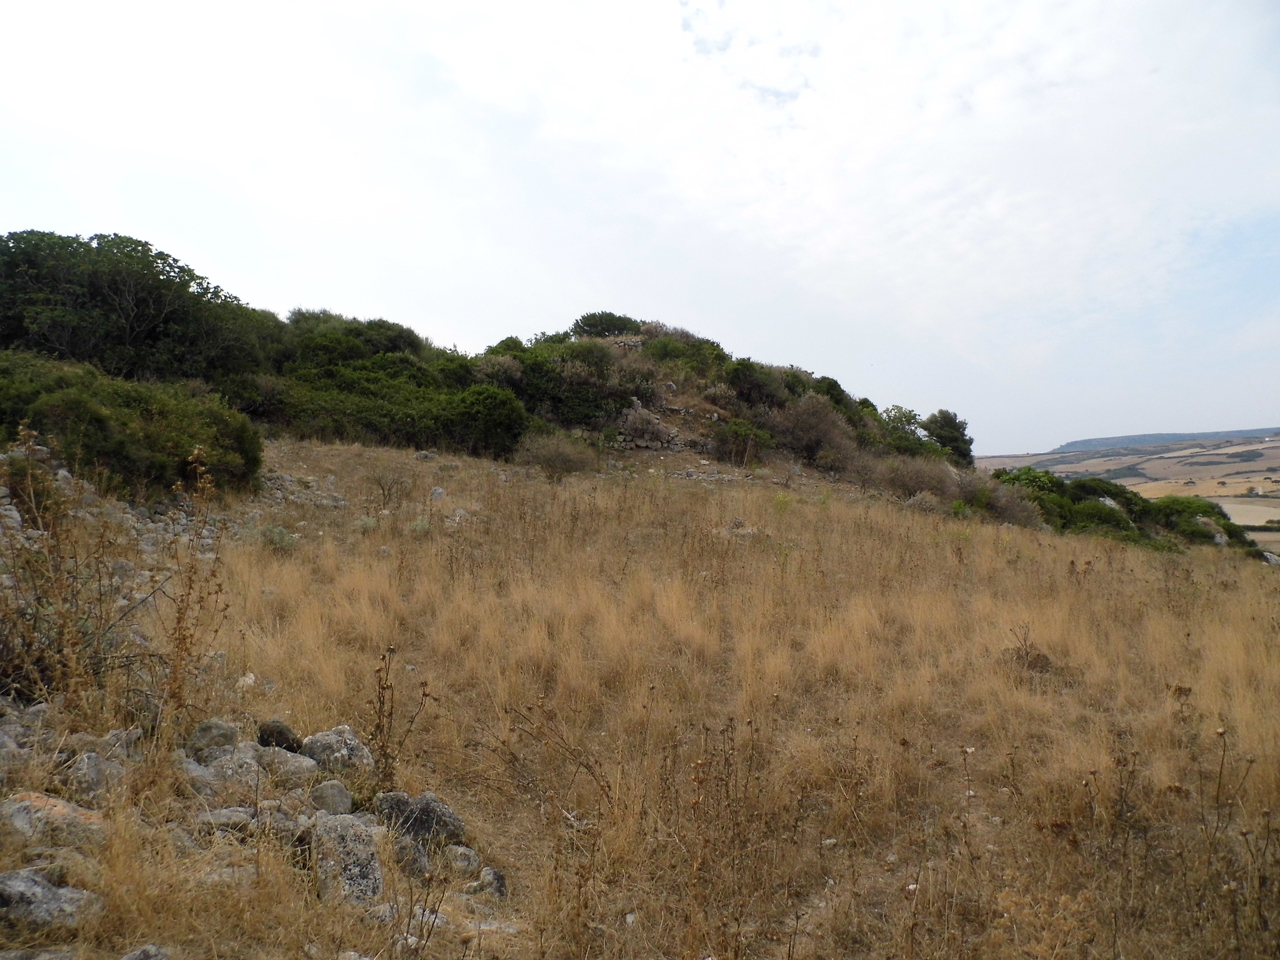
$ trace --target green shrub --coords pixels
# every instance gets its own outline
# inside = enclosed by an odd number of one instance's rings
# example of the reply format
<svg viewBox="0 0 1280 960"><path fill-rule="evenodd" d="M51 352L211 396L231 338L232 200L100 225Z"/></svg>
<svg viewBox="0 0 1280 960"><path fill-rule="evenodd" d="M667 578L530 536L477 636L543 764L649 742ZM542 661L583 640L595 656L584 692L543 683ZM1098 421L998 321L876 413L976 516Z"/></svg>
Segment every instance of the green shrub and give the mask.
<svg viewBox="0 0 1280 960"><path fill-rule="evenodd" d="M759 458L760 454L774 447L774 439L768 431L759 428L747 421L739 419L731 419L718 425L714 432L714 441L717 458L744 466Z"/></svg>
<svg viewBox="0 0 1280 960"><path fill-rule="evenodd" d="M251 483L262 463L262 442L259 434L244 414L230 410L217 395L194 396L179 386L135 383L108 377L87 366L52 361L21 352L0 352L0 444L14 441L21 421L56 442L60 455L74 472L124 491L156 495L188 479L189 459L195 446L203 447L208 471L218 489L243 489Z"/></svg>
<svg viewBox="0 0 1280 960"><path fill-rule="evenodd" d="M297 547L299 539L297 535L290 533L281 526L268 525L259 530L259 538L263 545L275 553L286 554L293 552Z"/></svg>

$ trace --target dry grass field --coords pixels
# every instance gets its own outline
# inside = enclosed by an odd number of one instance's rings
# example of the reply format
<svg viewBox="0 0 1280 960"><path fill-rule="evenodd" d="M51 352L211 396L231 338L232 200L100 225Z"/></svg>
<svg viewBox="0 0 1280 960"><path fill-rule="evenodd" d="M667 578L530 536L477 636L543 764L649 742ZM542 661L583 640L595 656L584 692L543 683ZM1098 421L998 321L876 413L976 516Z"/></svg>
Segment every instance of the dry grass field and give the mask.
<svg viewBox="0 0 1280 960"><path fill-rule="evenodd" d="M476 940L442 929L423 956L575 957L1182 958L1275 956L1280 949L1280 847L1270 814L1280 806L1280 577L1275 569L1211 547L1176 554L912 511L893 501L806 477L706 482L661 476L673 459L552 482L486 461L416 461L408 452L279 442L269 448L267 469L325 478L351 502L347 509L253 501L226 507L246 526L222 546L219 596L226 613L199 641L226 654L229 677L254 674L255 682L203 691L200 710L244 721L277 716L306 732L348 723L367 736L373 723L374 671L389 646L403 723L424 683L429 705L407 738L397 772L406 790L433 789L467 819L474 847L507 873L512 895L493 906L508 932ZM318 903L306 874L261 843L253 855L257 878L242 885L196 883L189 860L147 824L163 820L168 792L160 765L114 810L110 853L94 883L111 901L107 919L83 941L88 956L152 940L204 958L392 955L390 932L358 911ZM298 536L292 541L255 535L271 525ZM427 896L397 880L396 897Z"/></svg>

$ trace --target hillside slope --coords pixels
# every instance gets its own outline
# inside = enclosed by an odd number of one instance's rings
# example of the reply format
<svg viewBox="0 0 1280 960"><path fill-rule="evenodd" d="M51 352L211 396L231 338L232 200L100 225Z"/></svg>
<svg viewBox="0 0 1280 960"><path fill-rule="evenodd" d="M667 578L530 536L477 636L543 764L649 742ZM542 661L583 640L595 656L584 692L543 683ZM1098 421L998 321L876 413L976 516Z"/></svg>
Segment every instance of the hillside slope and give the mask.
<svg viewBox="0 0 1280 960"><path fill-rule="evenodd" d="M159 681L158 702L174 706L154 749L124 763L117 792L94 799L110 838L64 875L104 898L105 914L76 935L81 947L104 957L150 941L192 958L421 954L575 957L726 956L1012 957L1117 953L1128 957L1200 958L1233 941L1247 957L1270 951L1280 913L1269 812L1280 798L1280 585L1274 570L1213 546L1163 554L1102 540L966 522L835 484L809 470L763 475L629 455L608 469L549 483L533 470L466 458L416 458L408 451L281 441L267 445L263 493L225 505L221 547L180 523L172 548L134 516L112 538L91 537L130 578L171 565L172 586L130 613L126 626L149 653L100 675L100 691L39 714L54 733L6 760L6 791L36 788L81 798L64 767L101 734L138 723L125 692ZM438 858L430 881L409 879L389 845L381 848L385 909L316 897L324 871L261 828L291 795L261 786L247 806L209 818L183 794L192 769L169 755L207 717L223 717L246 738L273 716L305 734L349 723L368 744L395 743L394 786L438 793L464 820L467 844L506 876L508 896L474 892ZM425 904L445 918L427 942L405 940L407 918ZM158 664L192 664L188 692L171 701ZM25 842L0 845L0 871L39 857ZM390 727L377 720L393 687L399 704ZM357 809L372 817L372 791L355 789ZM17 935L0 927L0 943L50 942Z"/></svg>

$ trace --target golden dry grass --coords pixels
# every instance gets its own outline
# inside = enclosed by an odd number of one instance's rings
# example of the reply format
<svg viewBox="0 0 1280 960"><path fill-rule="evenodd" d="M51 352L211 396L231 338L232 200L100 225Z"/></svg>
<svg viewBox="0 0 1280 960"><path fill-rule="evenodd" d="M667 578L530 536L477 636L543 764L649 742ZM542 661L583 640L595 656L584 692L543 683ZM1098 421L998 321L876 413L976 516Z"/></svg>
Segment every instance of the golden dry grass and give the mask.
<svg viewBox="0 0 1280 960"><path fill-rule="evenodd" d="M434 697L398 768L405 789L434 789L466 818L481 854L507 872L514 894L498 910L523 930L484 946L441 935L428 954L599 957L1181 957L1274 955L1280 922L1269 814L1280 790L1280 583L1275 570L1211 548L1172 556L1110 542L937 517L820 482L707 484L638 472L571 477L558 484L475 460L446 475L402 452L281 444L270 452L277 469L333 475L354 504L346 511L254 505L258 520L302 533L296 549L276 552L247 534L225 550L227 619L218 641L234 669L261 679L232 706L246 717L280 716L305 733L347 721L368 733L377 657L393 645L402 702L425 680ZM171 937L195 956L293 956L307 938L374 952L387 947L386 932L311 903L307 885L285 866L264 866L258 885L210 904L234 931L218 943L182 936L181 910L205 910L200 891L164 889L163 857L146 856L155 884L135 882L109 943ZM449 490L443 501L426 496L436 482Z"/></svg>

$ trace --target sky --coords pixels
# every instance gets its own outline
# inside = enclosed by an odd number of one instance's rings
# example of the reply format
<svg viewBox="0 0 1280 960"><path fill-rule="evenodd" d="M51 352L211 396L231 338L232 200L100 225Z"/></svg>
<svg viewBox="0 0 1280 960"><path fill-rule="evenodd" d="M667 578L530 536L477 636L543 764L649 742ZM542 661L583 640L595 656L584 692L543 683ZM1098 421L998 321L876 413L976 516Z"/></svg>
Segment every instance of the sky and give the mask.
<svg viewBox="0 0 1280 960"><path fill-rule="evenodd" d="M978 454L1036 452L1084 437L1280 426L1280 6L1272 0L938 0L852 2L728 0L334 3L80 3L8 4L0 39L0 232L123 233L153 242L250 304L282 313L299 306L403 322L440 344L474 352L507 336L562 330L584 312L604 309L686 328L720 341L732 354L834 376L853 394L927 413L944 406L967 420Z"/></svg>

